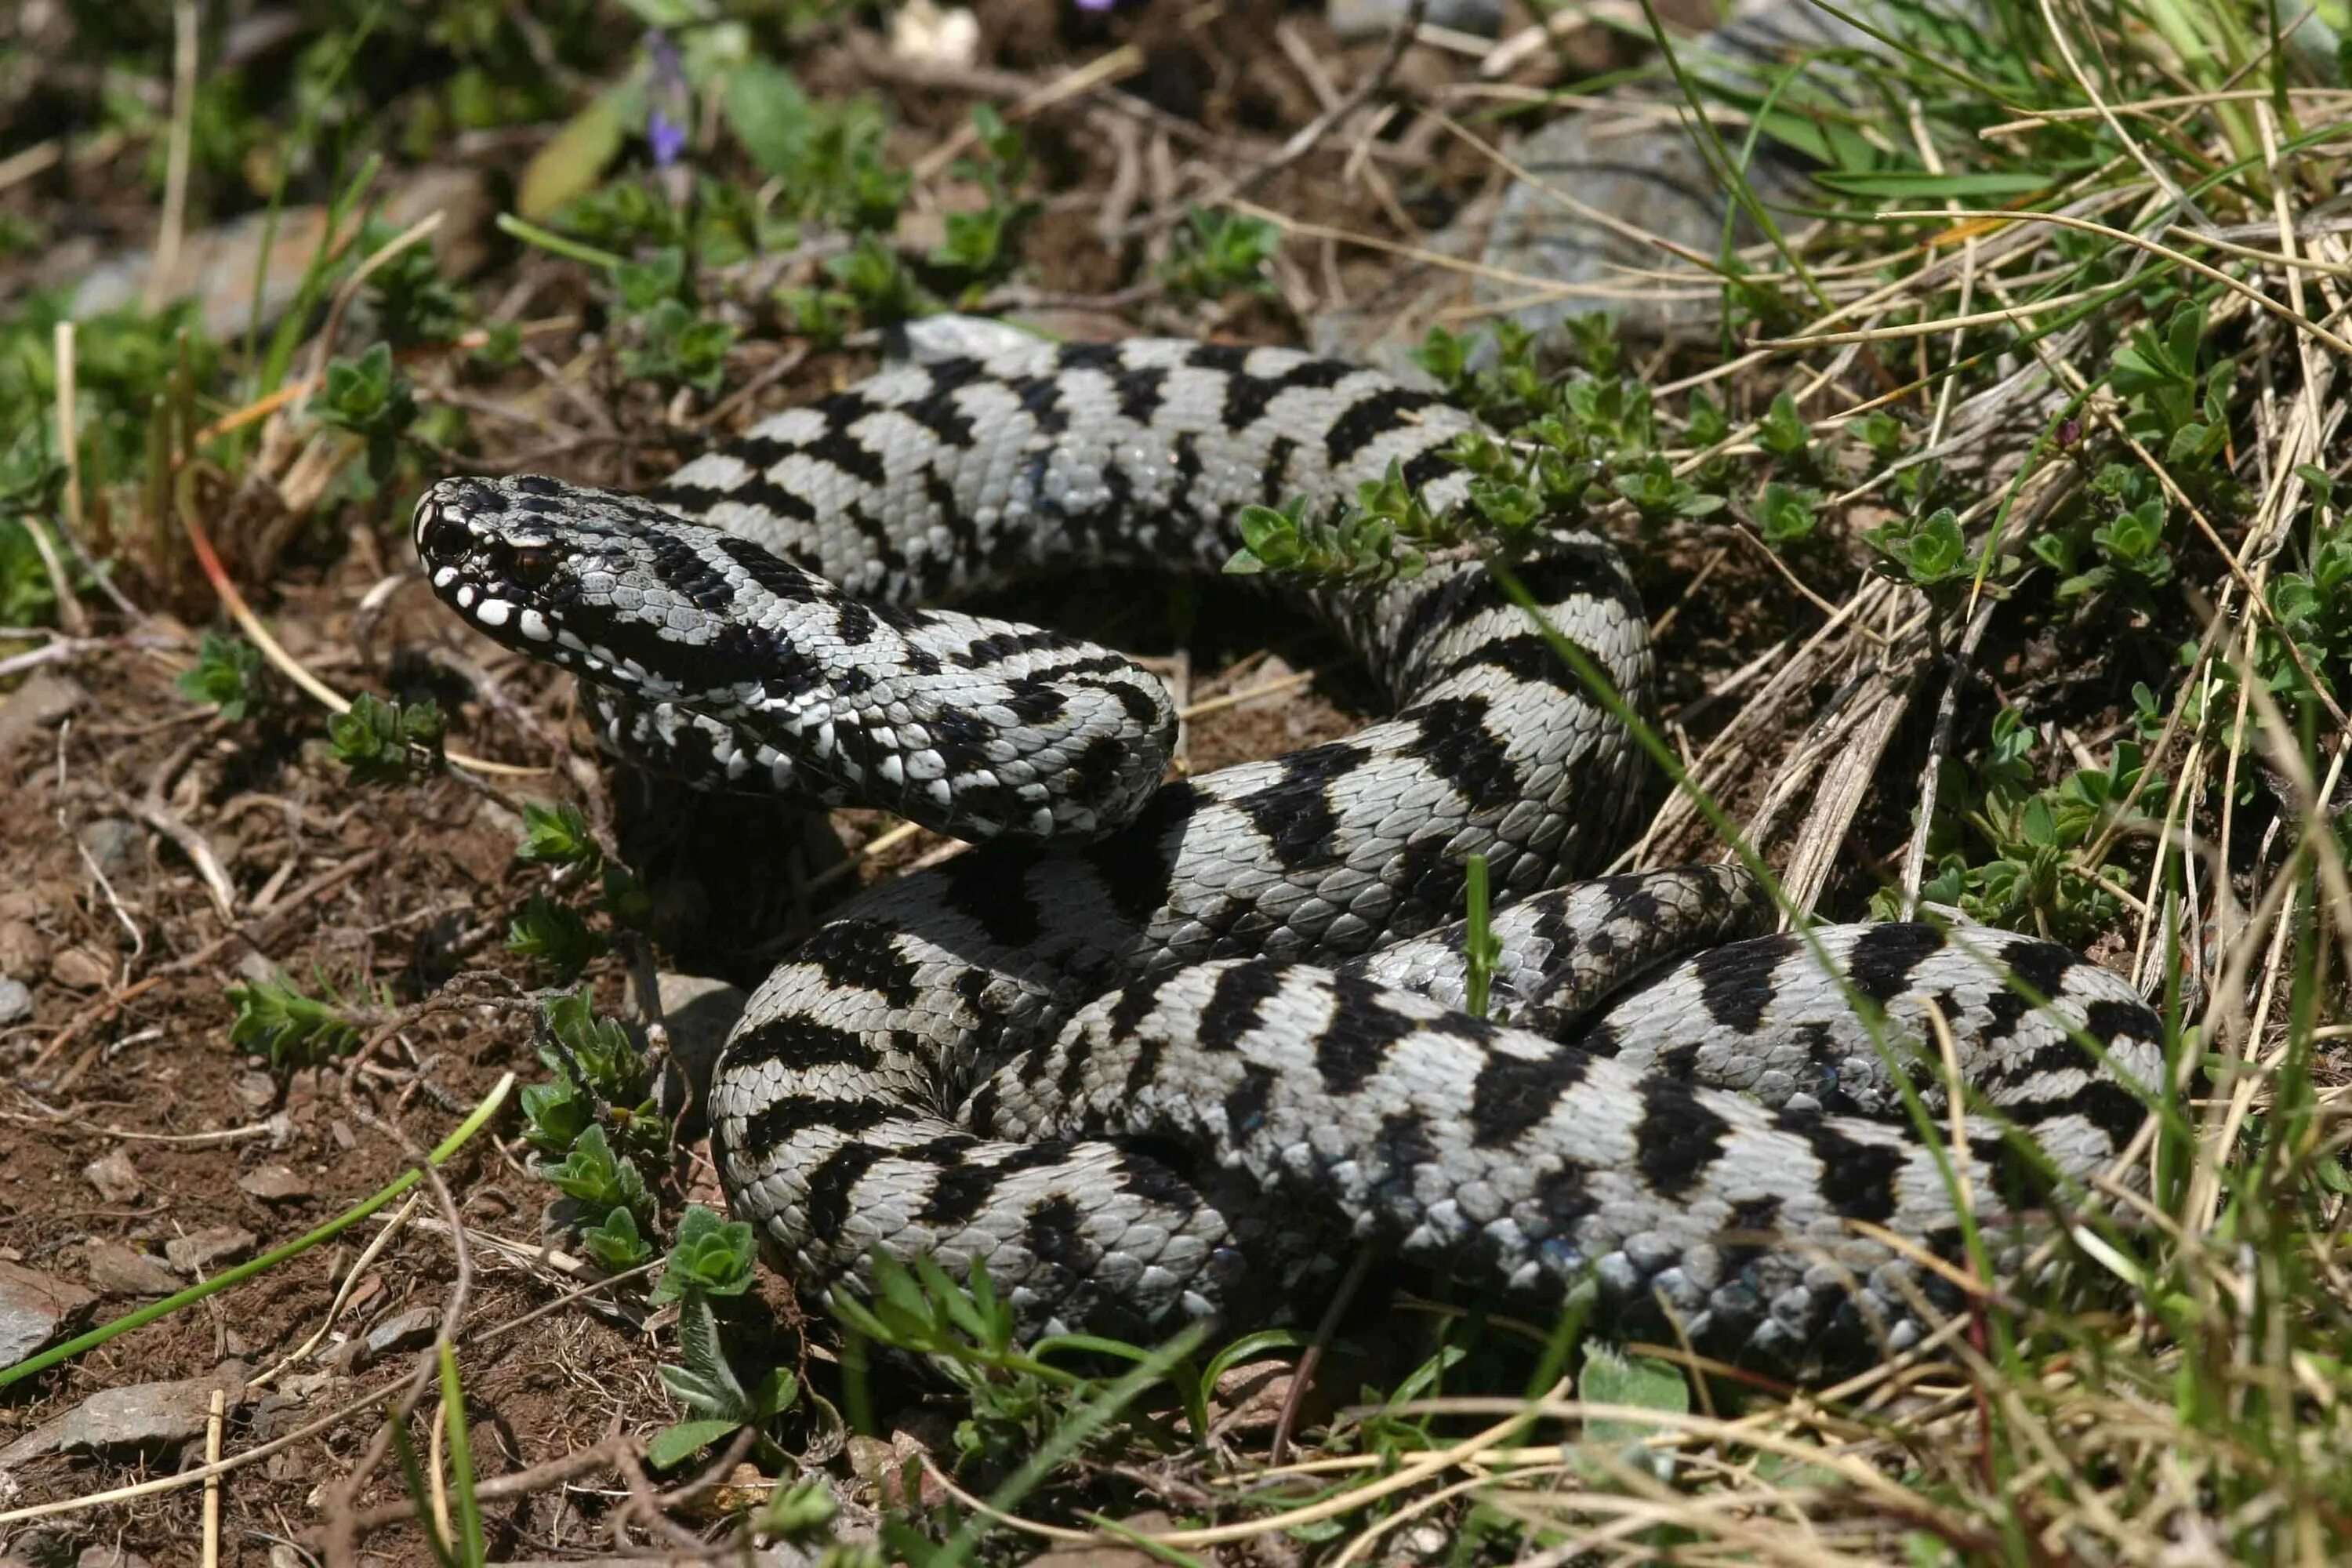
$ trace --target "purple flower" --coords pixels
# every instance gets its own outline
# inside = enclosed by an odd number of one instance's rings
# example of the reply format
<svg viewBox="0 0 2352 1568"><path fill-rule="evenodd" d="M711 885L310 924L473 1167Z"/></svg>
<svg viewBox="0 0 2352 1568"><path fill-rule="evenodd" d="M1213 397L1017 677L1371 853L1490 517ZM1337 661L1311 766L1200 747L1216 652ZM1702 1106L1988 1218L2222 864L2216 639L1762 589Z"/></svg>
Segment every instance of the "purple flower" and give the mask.
<svg viewBox="0 0 2352 1568"><path fill-rule="evenodd" d="M1109 10L1116 6L1118 0L1075 0L1079 9L1091 12L1102 12Z"/></svg>
<svg viewBox="0 0 2352 1568"><path fill-rule="evenodd" d="M657 168L672 167L683 152L688 140L687 123L690 117L691 93L677 50L664 32L655 28L646 37L651 59L650 106L646 133Z"/></svg>
<svg viewBox="0 0 2352 1568"><path fill-rule="evenodd" d="M668 168L677 162L686 144L688 133L684 126L675 121L663 110L656 109L650 112L646 133L656 168Z"/></svg>

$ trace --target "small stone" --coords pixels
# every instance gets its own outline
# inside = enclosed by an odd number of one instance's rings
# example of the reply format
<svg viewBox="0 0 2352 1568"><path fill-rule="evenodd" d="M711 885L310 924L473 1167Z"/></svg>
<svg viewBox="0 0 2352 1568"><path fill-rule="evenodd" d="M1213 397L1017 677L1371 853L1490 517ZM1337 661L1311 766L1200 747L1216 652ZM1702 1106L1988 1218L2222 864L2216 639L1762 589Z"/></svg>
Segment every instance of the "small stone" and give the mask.
<svg viewBox="0 0 2352 1568"><path fill-rule="evenodd" d="M239 1176L236 1184L244 1192L265 1202L277 1203L288 1202L310 1196L312 1189L309 1182L287 1165L272 1163L260 1166Z"/></svg>
<svg viewBox="0 0 2352 1568"><path fill-rule="evenodd" d="M50 942L28 921L18 918L0 921L0 974L17 981L31 982L38 979L46 970L50 957Z"/></svg>
<svg viewBox="0 0 2352 1568"><path fill-rule="evenodd" d="M84 826L78 837L107 879L118 879L141 866L145 847L145 833L138 825L124 818L99 818Z"/></svg>
<svg viewBox="0 0 2352 1568"><path fill-rule="evenodd" d="M142 1178L125 1150L118 1149L84 1166L82 1173L106 1203L116 1205L126 1205L135 1200L142 1190Z"/></svg>
<svg viewBox="0 0 2352 1568"><path fill-rule="evenodd" d="M1074 1542L1056 1546L1026 1560L1030 1568L1145 1568L1160 1561L1139 1547L1114 1543ZM1173 1530L1175 1521L1160 1510L1144 1510L1120 1521L1121 1528L1139 1535L1155 1535Z"/></svg>
<svg viewBox="0 0 2352 1568"><path fill-rule="evenodd" d="M417 1348L432 1341L437 1331L441 1315L439 1309L428 1305L404 1310L379 1323L368 1331L362 1342L368 1360L396 1351Z"/></svg>
<svg viewBox="0 0 2352 1568"><path fill-rule="evenodd" d="M257 1069L240 1074L233 1080L232 1089L236 1097L250 1110L257 1112L265 1109L278 1098L277 1084L269 1073Z"/></svg>
<svg viewBox="0 0 2352 1568"><path fill-rule="evenodd" d="M15 1264L0 1261L0 1367L13 1365L37 1352L76 1324L96 1300L92 1293L79 1286Z"/></svg>
<svg viewBox="0 0 2352 1568"><path fill-rule="evenodd" d="M1385 36L1402 24L1410 9L1409 0L1328 0L1326 11L1327 22L1334 35L1345 43ZM1493 38L1500 34L1505 15L1502 0L1431 0L1423 19L1425 25L1481 37Z"/></svg>
<svg viewBox="0 0 2352 1568"><path fill-rule="evenodd" d="M256 1245L257 1237L249 1230L226 1226L214 1226L173 1238L165 1243L165 1254L172 1266L183 1273L194 1275L208 1270L215 1262L245 1254Z"/></svg>
<svg viewBox="0 0 2352 1568"><path fill-rule="evenodd" d="M662 1018L669 1038L671 1058L690 1086L692 1105L705 1104L716 1059L748 1003L748 994L741 989L719 980L663 971L656 978Z"/></svg>
<svg viewBox="0 0 2352 1568"><path fill-rule="evenodd" d="M148 1560L139 1554L109 1543L94 1545L84 1549L76 1559L76 1568L148 1568Z"/></svg>
<svg viewBox="0 0 2352 1568"><path fill-rule="evenodd" d="M10 754L19 743L49 728L84 704L89 697L87 690L69 679L50 670L38 670L31 675L0 704L0 758Z"/></svg>
<svg viewBox="0 0 2352 1568"><path fill-rule="evenodd" d="M932 0L905 0L892 18L889 50L896 58L940 68L970 68L977 58L982 33L973 12L962 6L941 7Z"/></svg>
<svg viewBox="0 0 2352 1568"><path fill-rule="evenodd" d="M0 1025L12 1024L30 1016L33 1010L32 994L25 984L14 978L0 978Z"/></svg>
<svg viewBox="0 0 2352 1568"><path fill-rule="evenodd" d="M150 1256L117 1243L92 1240L83 1247L85 1265L92 1286L108 1296L140 1298L171 1295L181 1289L182 1282L163 1263Z"/></svg>
<svg viewBox="0 0 2352 1568"><path fill-rule="evenodd" d="M0 1469L9 1468L37 1456L59 1451L173 1444L195 1436L205 1430L213 1389L226 1388L231 1407L242 1402L245 1369L232 1362L212 1375L177 1382L149 1384L100 1391L69 1413L32 1431L0 1451Z"/></svg>
<svg viewBox="0 0 2352 1568"><path fill-rule="evenodd" d="M51 980L61 986L79 991L97 990L105 987L112 977L113 966L106 958L87 947L74 946L58 951L50 960L49 973Z"/></svg>

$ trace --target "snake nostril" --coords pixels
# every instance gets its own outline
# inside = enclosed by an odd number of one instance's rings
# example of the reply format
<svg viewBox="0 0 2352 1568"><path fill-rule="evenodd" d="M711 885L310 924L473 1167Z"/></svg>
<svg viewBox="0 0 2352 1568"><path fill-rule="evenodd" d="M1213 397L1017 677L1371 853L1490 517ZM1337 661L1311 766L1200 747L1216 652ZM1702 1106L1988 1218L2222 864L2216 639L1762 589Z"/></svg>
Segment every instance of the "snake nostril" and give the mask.
<svg viewBox="0 0 2352 1568"><path fill-rule="evenodd" d="M420 504L416 518L415 536L420 553L428 557L453 553L461 547L469 532L463 524L452 518L443 505L429 499Z"/></svg>

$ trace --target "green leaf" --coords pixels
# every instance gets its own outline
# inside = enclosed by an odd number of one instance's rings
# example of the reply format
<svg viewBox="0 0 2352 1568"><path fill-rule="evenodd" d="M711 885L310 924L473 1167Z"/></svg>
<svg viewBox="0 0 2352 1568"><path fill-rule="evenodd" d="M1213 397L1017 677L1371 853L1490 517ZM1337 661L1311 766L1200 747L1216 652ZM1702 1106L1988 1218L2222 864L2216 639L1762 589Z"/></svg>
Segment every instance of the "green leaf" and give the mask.
<svg viewBox="0 0 2352 1568"><path fill-rule="evenodd" d="M656 1303L675 1300L691 1290L719 1297L738 1296L748 1290L753 1281L756 1247L752 1229L748 1223L725 1220L704 1205L690 1204L681 1218L677 1236L662 1275L649 1297Z"/></svg>
<svg viewBox="0 0 2352 1568"><path fill-rule="evenodd" d="M567 121L528 162L517 188L516 209L520 217L534 222L542 222L591 188L619 153L629 127L643 118L643 81L641 72L601 95Z"/></svg>
<svg viewBox="0 0 2352 1568"><path fill-rule="evenodd" d="M656 1470L665 1470L740 1430L745 1422L717 1418L698 1418L679 1422L656 1432L646 1445L646 1461Z"/></svg>
<svg viewBox="0 0 2352 1568"><path fill-rule="evenodd" d="M1823 186L1845 194L1882 199L1919 200L1967 199L2032 195L2049 188L2053 182L2048 174L2021 171L1985 171L1937 174L1923 171L1862 172L1816 171L1813 178Z"/></svg>

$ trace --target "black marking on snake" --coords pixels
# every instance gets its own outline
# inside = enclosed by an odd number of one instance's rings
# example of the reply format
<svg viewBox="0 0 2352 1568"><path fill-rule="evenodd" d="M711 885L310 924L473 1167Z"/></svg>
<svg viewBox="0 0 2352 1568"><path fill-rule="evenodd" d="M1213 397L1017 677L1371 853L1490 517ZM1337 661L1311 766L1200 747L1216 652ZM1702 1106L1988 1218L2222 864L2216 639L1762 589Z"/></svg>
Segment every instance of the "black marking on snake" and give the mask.
<svg viewBox="0 0 2352 1568"><path fill-rule="evenodd" d="M1695 1187L1720 1153L1729 1126L1697 1097L1690 1085L1647 1075L1638 1081L1637 1093L1643 1106L1635 1134L1635 1163L1654 1192L1668 1197L1680 1197Z"/></svg>
<svg viewBox="0 0 2352 1568"><path fill-rule="evenodd" d="M1112 390L1121 416L1135 425L1149 425L1160 405L1169 372L1162 366L1122 366L1112 374Z"/></svg>
<svg viewBox="0 0 2352 1568"><path fill-rule="evenodd" d="M2147 1007L2107 998L2092 1001L2084 1010L2085 1030L2095 1040L2105 1042L2126 1039L2159 1046L2164 1041L2161 1021Z"/></svg>
<svg viewBox="0 0 2352 1568"><path fill-rule="evenodd" d="M1261 1129L1273 1092L1275 1075L1272 1069L1254 1063L1244 1065L1239 1080L1224 1097L1222 1107L1230 1136L1237 1142L1246 1142Z"/></svg>
<svg viewBox="0 0 2352 1568"><path fill-rule="evenodd" d="M1529 1058L1501 1051L1491 1052L1474 1081L1470 1120L1473 1145L1481 1148L1508 1147L1549 1116L1560 1099L1581 1083L1591 1069L1591 1058L1579 1050L1565 1048Z"/></svg>
<svg viewBox="0 0 2352 1568"><path fill-rule="evenodd" d="M1746 1036L1755 1033L1775 996L1774 979L1780 964L1798 946L1792 934L1782 933L1716 947L1700 953L1691 965L1707 1016L1720 1026Z"/></svg>
<svg viewBox="0 0 2352 1568"><path fill-rule="evenodd" d="M810 933L792 953L793 961L814 964L829 984L838 987L864 989L877 994L894 1010L911 1006L919 994L920 967L899 953L889 941L888 928L870 920L849 918L833 921Z"/></svg>
<svg viewBox="0 0 2352 1568"><path fill-rule="evenodd" d="M1077 1277L1090 1271L1099 1259L1097 1250L1085 1243L1083 1233L1084 1215L1071 1197L1057 1193L1038 1201L1029 1210L1024 1227L1024 1238L1032 1256ZM1067 1152L1056 1147L1056 1159Z"/></svg>
<svg viewBox="0 0 2352 1568"><path fill-rule="evenodd" d="M1359 977L1339 976L1329 985L1334 1009L1316 1040L1313 1059L1325 1089L1335 1096L1354 1095L1382 1069L1396 1044L1430 1026L1393 1011L1383 1004L1381 988Z"/></svg>
<svg viewBox="0 0 2352 1568"><path fill-rule="evenodd" d="M1065 775L1071 786L1070 793L1078 799L1099 800L1111 795L1124 768L1128 750L1119 739L1108 733L1090 737L1079 749L1067 766Z"/></svg>
<svg viewBox="0 0 2352 1568"><path fill-rule="evenodd" d="M1289 466L1298 444L1288 436L1278 436L1269 444L1261 475L1260 501L1268 508L1279 508L1286 499Z"/></svg>
<svg viewBox="0 0 2352 1568"><path fill-rule="evenodd" d="M761 473L755 473L734 487L724 489L697 484L666 483L647 492L647 499L675 510L708 514L723 506L766 512L792 521L815 522L817 515L814 503L806 497Z"/></svg>
<svg viewBox="0 0 2352 1568"><path fill-rule="evenodd" d="M845 598L836 605L835 634L844 647L861 647L872 638L880 623L867 602Z"/></svg>
<svg viewBox="0 0 2352 1568"><path fill-rule="evenodd" d="M811 1174L805 1202L806 1225L813 1237L827 1247L839 1237L851 1212L851 1201L856 1186L874 1165L891 1156L886 1148L852 1141L832 1152Z"/></svg>
<svg viewBox="0 0 2352 1568"><path fill-rule="evenodd" d="M1398 1111L1385 1115L1372 1142L1366 1164L1377 1181L1384 1184L1409 1188L1418 1172L1440 1159L1425 1118L1416 1111Z"/></svg>
<svg viewBox="0 0 2352 1568"><path fill-rule="evenodd" d="M1433 395L1402 387L1389 386L1374 390L1360 397L1332 422L1326 436L1327 458L1335 469L1344 466L1364 448L1404 421L1401 417L1427 408L1439 402Z"/></svg>
<svg viewBox="0 0 2352 1568"><path fill-rule="evenodd" d="M1217 1049L1230 1049L1238 1044L1243 1036L1259 1026L1261 1005L1281 991L1283 973L1278 965L1263 962L1243 962L1228 966L1217 975L1207 1001L1201 1009L1197 1035L1203 1046Z"/></svg>
<svg viewBox="0 0 2352 1568"><path fill-rule="evenodd" d="M733 1037L726 1050L730 1065L739 1068L757 1064L773 1064L793 1071L803 1071L820 1067L840 1066L871 1073L881 1066L881 1055L872 1044L855 1032L790 1015L765 1018Z"/></svg>
<svg viewBox="0 0 2352 1568"><path fill-rule="evenodd" d="M1161 786L1134 823L1089 847L1087 859L1100 877L1113 908L1126 920L1139 925L1167 903L1181 831L1202 805L1202 796L1193 783L1181 781Z"/></svg>
<svg viewBox="0 0 2352 1568"><path fill-rule="evenodd" d="M1538 1180L1533 1195L1535 1212L1545 1222L1549 1235L1570 1240L1575 1226L1599 1209L1600 1199L1591 1192L1590 1171L1585 1165L1570 1162L1559 1164Z"/></svg>
<svg viewBox="0 0 2352 1568"><path fill-rule="evenodd" d="M992 942L1015 951L1034 944L1043 931L1041 911L1026 891L1022 862L1008 863L1001 854L965 854L949 864L944 902L947 908L973 921Z"/></svg>
<svg viewBox="0 0 2352 1568"><path fill-rule="evenodd" d="M959 1226L967 1225L986 1208L1000 1185L1010 1177L1059 1162L1067 1147L1051 1140L1014 1146L1001 1158L990 1163L968 1163L939 1173L927 1200L915 1217L927 1223Z"/></svg>
<svg viewBox="0 0 2352 1568"><path fill-rule="evenodd" d="M973 446L977 429L972 416L964 409L957 395L966 382L943 374L943 367L934 367L931 388L921 396L898 405L895 410L935 437L943 449L949 452L969 451Z"/></svg>
<svg viewBox="0 0 2352 1568"><path fill-rule="evenodd" d="M1869 926L1853 945L1847 959L1848 974L1855 989L1873 1001L1883 1004L1904 993L1920 963L1945 949L1944 936L1934 928L1921 923L1903 922Z"/></svg>
<svg viewBox="0 0 2352 1568"><path fill-rule="evenodd" d="M1804 1138L1820 1164L1819 1185L1824 1198L1841 1217L1882 1224L1893 1216L1896 1207L1895 1178L1907 1161L1902 1149L1895 1145L1860 1143L1812 1111L1781 1111L1775 1119L1779 1127Z"/></svg>
<svg viewBox="0 0 2352 1568"><path fill-rule="evenodd" d="M1339 819L1330 796L1330 784L1364 765L1370 755L1360 747L1342 741L1296 752L1281 760L1277 780L1233 802L1263 835L1282 867L1293 872L1330 863L1336 858Z"/></svg>
<svg viewBox="0 0 2352 1568"><path fill-rule="evenodd" d="M1039 435L1058 436L1068 428L1068 415L1063 401L1062 381L1058 374L1049 374L1016 379L1008 383L1015 392L1022 408L1030 415Z"/></svg>
<svg viewBox="0 0 2352 1568"><path fill-rule="evenodd" d="M2004 964L2026 990L2031 998L2045 1002L2058 997L2070 973L2083 962L2075 952L2055 943L2032 941L2012 941L1992 956Z"/></svg>
<svg viewBox="0 0 2352 1568"><path fill-rule="evenodd" d="M1169 510L1181 515L1192 513L1192 489L1204 470L1194 432L1184 431L1178 434L1173 442L1175 482L1169 502Z"/></svg>
<svg viewBox="0 0 2352 1568"><path fill-rule="evenodd" d="M751 1150L783 1147L806 1131L819 1128L851 1134L865 1132L903 1114L902 1109L889 1100L872 1099L847 1099L830 1096L791 1094L778 1097L752 1114L746 1121L742 1146Z"/></svg>
<svg viewBox="0 0 2352 1568"><path fill-rule="evenodd" d="M1419 738L1403 749L1404 754L1423 760L1477 812L1500 808L1520 799L1524 782L1502 743L1483 726L1489 704L1483 697L1466 696L1443 699L1423 704L1417 713Z"/></svg>

